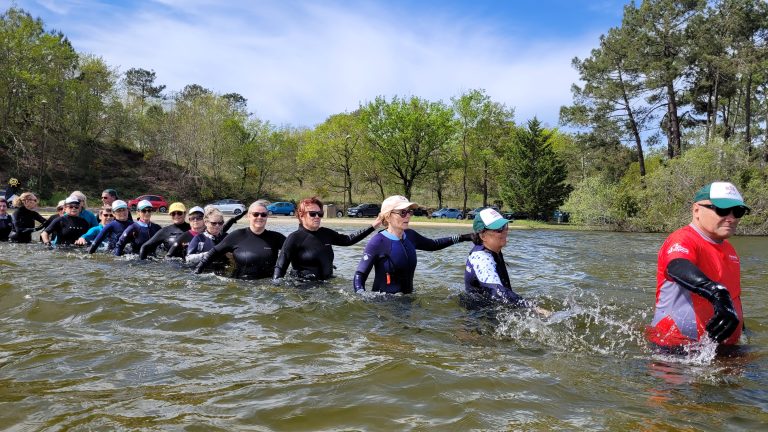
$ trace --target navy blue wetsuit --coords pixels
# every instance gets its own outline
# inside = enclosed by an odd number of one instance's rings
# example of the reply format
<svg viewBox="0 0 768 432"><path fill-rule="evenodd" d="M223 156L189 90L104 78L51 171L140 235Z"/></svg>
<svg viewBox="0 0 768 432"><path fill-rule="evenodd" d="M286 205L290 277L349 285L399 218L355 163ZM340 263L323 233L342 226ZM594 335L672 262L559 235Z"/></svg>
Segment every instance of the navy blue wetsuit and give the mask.
<svg viewBox="0 0 768 432"><path fill-rule="evenodd" d="M37 212L33 210L30 210L25 207L19 207L14 213L12 217L14 227L13 231L9 236L10 242L27 243L31 242L31 235L35 228L35 221L41 223L45 223L46 219Z"/></svg>
<svg viewBox="0 0 768 432"><path fill-rule="evenodd" d="M145 259L149 255L154 254L158 246L162 245L165 250L169 251L179 236L190 230L190 225L186 222L175 224L163 227L160 231L156 233L147 241L142 245L139 255L141 259ZM177 249L175 257L183 257L186 250Z"/></svg>
<svg viewBox="0 0 768 432"><path fill-rule="evenodd" d="M233 277L252 279L269 277L273 274L279 251L286 238L283 234L267 230L258 235L252 232L250 228L243 228L232 232L210 251L205 256L195 270L198 274L218 258L228 252L232 252L236 267Z"/></svg>
<svg viewBox="0 0 768 432"><path fill-rule="evenodd" d="M512 290L509 275L501 253L496 253L486 248L482 245L477 245L471 250L467 259L464 278L465 284L465 291L469 298L469 304L479 307L500 303L510 304L514 306L530 307L529 303Z"/></svg>
<svg viewBox="0 0 768 432"><path fill-rule="evenodd" d="M353 284L355 292L364 291L366 281L371 269L375 268L375 276L372 291L378 292L410 294L413 290L413 278L417 263L416 250L434 251L443 249L464 240L470 240L467 235L430 239L422 236L411 229L406 229L401 240L386 230L380 232L373 236L366 246L364 254L355 274Z"/></svg>
<svg viewBox="0 0 768 432"><path fill-rule="evenodd" d="M292 274L305 279L320 280L325 280L333 277L333 265L334 253L331 246L350 246L360 241L375 230L372 226L349 235L341 234L328 228L322 227L315 231L308 230L300 224L298 230L288 236L281 250L274 273L273 278L282 278L285 274L289 263L293 269Z"/></svg>
<svg viewBox="0 0 768 432"><path fill-rule="evenodd" d="M211 250L227 237L227 233L221 232L218 236L214 236L206 231L199 234L191 240L187 248L187 253L185 260L188 264L197 265L205 257L207 252ZM218 274L223 272L228 262L226 255L219 255L206 266Z"/></svg>
<svg viewBox="0 0 768 432"><path fill-rule="evenodd" d="M136 221L124 230L116 244L114 251L114 255L121 256L126 245L130 244L132 248L132 253L137 253L141 249L142 245L155 235L161 230L160 226L151 222L148 225L140 221Z"/></svg>
<svg viewBox="0 0 768 432"><path fill-rule="evenodd" d="M203 234L202 232L196 232L190 229L190 230L177 237L173 244L166 254L166 257L178 257L186 259L191 242L197 237ZM224 225L222 229L219 241L224 237L233 224L237 222L246 213L241 213L241 214L229 219ZM212 249L213 245L211 247L204 250L206 251ZM194 261L199 262L200 257Z"/></svg>
<svg viewBox="0 0 768 432"><path fill-rule="evenodd" d="M49 234L51 238L55 237L57 245L68 244L72 244L90 229L90 226L86 219L77 216L63 215L53 220L44 231Z"/></svg>
<svg viewBox="0 0 768 432"><path fill-rule="evenodd" d="M107 241L107 251L113 252L121 235L129 226L133 224L132 220L120 221L116 219L106 224L93 241L88 251L91 254L95 252L104 241Z"/></svg>
<svg viewBox="0 0 768 432"><path fill-rule="evenodd" d="M8 241L9 234L10 234L13 228L12 216L7 214L0 217L0 241Z"/></svg>

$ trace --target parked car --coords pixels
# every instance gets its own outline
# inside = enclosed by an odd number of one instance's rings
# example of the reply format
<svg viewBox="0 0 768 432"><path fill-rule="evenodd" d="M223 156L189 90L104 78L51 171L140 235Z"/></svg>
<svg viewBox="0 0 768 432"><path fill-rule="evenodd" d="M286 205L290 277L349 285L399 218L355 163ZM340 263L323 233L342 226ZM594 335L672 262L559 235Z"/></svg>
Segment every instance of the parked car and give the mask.
<svg viewBox="0 0 768 432"><path fill-rule="evenodd" d="M268 214L273 215L285 215L294 216L296 209L294 204L290 202L276 202L267 206Z"/></svg>
<svg viewBox="0 0 768 432"><path fill-rule="evenodd" d="M230 199L220 199L222 200L215 201L209 204L211 206L216 208L223 213L231 213L235 215L238 215L246 211L246 207L240 200Z"/></svg>
<svg viewBox="0 0 768 432"><path fill-rule="evenodd" d="M486 208L492 208L498 211L500 209L496 206L489 206L487 207L479 207L472 210L468 211L466 215L467 219L474 219L477 213Z"/></svg>
<svg viewBox="0 0 768 432"><path fill-rule="evenodd" d="M529 219L529 215L525 212L505 211L506 212L501 212L501 213L504 218L513 220L516 219Z"/></svg>
<svg viewBox="0 0 768 432"><path fill-rule="evenodd" d="M131 210L135 212L138 202L142 200L146 200L150 202L155 210L163 213L167 212L168 207L168 203L162 196L158 195L142 195L129 201L128 204Z"/></svg>
<svg viewBox="0 0 768 432"><path fill-rule="evenodd" d="M429 212L427 208L425 207L418 207L412 210L414 210L414 216L428 216L429 214Z"/></svg>
<svg viewBox="0 0 768 432"><path fill-rule="evenodd" d="M347 209L347 217L374 217L378 216L381 207L377 204L370 203L366 203Z"/></svg>
<svg viewBox="0 0 768 432"><path fill-rule="evenodd" d="M461 210L454 208L442 208L434 212L430 215L434 218L444 218L459 219L463 219L464 215L462 214Z"/></svg>

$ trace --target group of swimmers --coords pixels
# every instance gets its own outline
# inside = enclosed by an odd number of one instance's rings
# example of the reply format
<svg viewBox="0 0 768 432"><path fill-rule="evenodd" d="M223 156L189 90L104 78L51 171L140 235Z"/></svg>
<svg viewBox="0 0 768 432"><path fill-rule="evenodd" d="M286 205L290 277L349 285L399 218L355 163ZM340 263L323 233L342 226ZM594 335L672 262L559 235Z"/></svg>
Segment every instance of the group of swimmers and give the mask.
<svg viewBox="0 0 768 432"><path fill-rule="evenodd" d="M500 250L506 243L509 221L492 209L485 209L476 216L472 233L434 239L425 237L409 228L410 219L418 205L399 194L385 199L378 216L369 227L348 235L322 226L323 204L316 196L300 200L297 211L298 229L287 236L267 229L269 201L261 200L253 202L246 212L231 218L225 223L222 213L214 207L203 208L196 206L188 210L183 203L176 202L168 206L172 224L162 228L150 220L155 209L149 201L141 201L136 205L137 217L134 221L125 201L118 199L115 190L109 189L101 193L103 205L96 215L87 209L86 197L77 190L57 206L57 214L48 219L36 212L37 198L30 192L22 193L15 202L17 209L11 218L10 233L6 238L19 243L30 243L33 230L42 230L40 240L47 245L88 246L88 253L102 251L119 256L128 253L137 254L141 260L153 255L160 245L166 252L166 257L181 258L194 267L196 273L207 271L223 272L228 263L228 254L234 262L232 276L245 279L271 278L276 282L288 274L303 280L326 280L333 277L334 246L349 246L357 243L382 226L367 245L354 276L353 285L355 292L364 292L369 273L375 270L371 291L387 293L412 293L418 250L435 251L466 241L475 241L476 245L467 259L466 290L483 302L508 303L517 306L533 306L513 292ZM227 233L233 224L247 215L249 227Z"/></svg>
<svg viewBox="0 0 768 432"><path fill-rule="evenodd" d="M421 235L409 227L410 219L418 205L403 196L390 196L382 202L380 214L368 228L346 235L322 226L323 204L316 196L300 200L297 211L298 229L287 236L267 229L269 201L254 201L246 212L224 222L223 214L214 207L188 209L179 201L168 206L172 224L162 228L150 220L154 209L149 200L137 203L137 220L133 220L125 201L119 200L113 189L102 192L103 205L96 216L86 208L86 197L77 191L61 202L56 214L47 220L36 212L37 198L30 192L22 193L13 204L18 208L11 218L7 214L7 201L0 197L0 240L28 243L34 230L42 229L40 240L47 245L89 245L88 254L102 250L118 255L133 253L144 259L162 245L167 257L178 257L193 265L196 273L225 270L231 257L234 263L233 277L247 279L271 278L277 283L287 274L306 280L326 280L333 277L333 246L351 246L383 226L369 241L355 272L352 285L355 292L363 292L370 272L375 271L371 291L412 294L418 251L437 251L467 240L475 243L467 258L464 276L466 297L472 305L507 305L530 308L545 316L549 313L513 291L502 253L508 238L509 221L491 207L477 212L471 233L433 239ZM647 336L653 344L663 347L685 346L707 337L721 344L737 344L743 328L739 258L727 238L734 234L739 219L750 211L735 186L726 182L714 182L701 189L694 198L691 225L672 234L659 252L659 262L656 312ZM227 234L233 224L247 214L249 226Z"/></svg>

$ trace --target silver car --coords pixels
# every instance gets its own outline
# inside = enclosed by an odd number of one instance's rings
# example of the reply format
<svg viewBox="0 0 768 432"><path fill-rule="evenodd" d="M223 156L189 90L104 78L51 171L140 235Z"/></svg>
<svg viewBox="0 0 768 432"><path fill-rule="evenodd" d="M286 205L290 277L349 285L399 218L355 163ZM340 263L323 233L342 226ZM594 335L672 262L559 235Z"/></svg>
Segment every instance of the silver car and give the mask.
<svg viewBox="0 0 768 432"><path fill-rule="evenodd" d="M238 200L230 199L223 199L210 203L209 205L216 208L222 212L221 213L238 215L245 212L246 208L242 202Z"/></svg>

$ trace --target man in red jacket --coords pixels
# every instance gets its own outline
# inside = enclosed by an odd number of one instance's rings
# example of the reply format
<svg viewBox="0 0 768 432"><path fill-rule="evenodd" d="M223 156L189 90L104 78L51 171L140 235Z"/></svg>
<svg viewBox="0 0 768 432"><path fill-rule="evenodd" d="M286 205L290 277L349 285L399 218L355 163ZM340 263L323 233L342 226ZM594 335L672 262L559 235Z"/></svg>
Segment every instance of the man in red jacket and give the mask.
<svg viewBox="0 0 768 432"><path fill-rule="evenodd" d="M743 316L740 295L740 264L739 257L727 239L733 235L742 217L750 211L736 187L729 182L713 182L699 190L695 196L691 211L692 219L690 224L672 233L665 241L658 253L656 307L652 324L647 330L647 337L654 344L665 347L678 348L700 340L704 335L721 344L733 345L738 343L743 327Z"/></svg>

